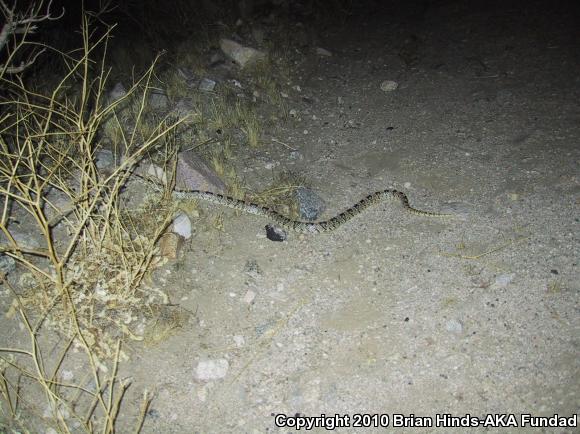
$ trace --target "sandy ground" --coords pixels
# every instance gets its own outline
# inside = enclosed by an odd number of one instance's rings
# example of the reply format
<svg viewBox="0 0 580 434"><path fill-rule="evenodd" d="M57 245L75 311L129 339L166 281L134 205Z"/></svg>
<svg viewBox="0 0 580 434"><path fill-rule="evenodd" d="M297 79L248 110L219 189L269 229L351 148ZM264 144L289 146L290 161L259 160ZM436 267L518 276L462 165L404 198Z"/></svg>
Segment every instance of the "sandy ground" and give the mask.
<svg viewBox="0 0 580 434"><path fill-rule="evenodd" d="M327 216L345 209L369 192L389 187L401 188L419 208L455 212L458 218L443 220L405 214L396 204L378 206L332 233L313 237L292 236L286 243L273 243L263 237L263 221L253 216L226 214L224 232L198 234L187 253L160 279L175 301L195 314L189 325L168 340L145 353L132 374L142 382L157 385L157 394L143 432L297 432L296 427L276 428L274 414L293 416L348 415L350 427L340 432L360 432L353 424L388 425L392 430L398 414L425 418L406 420L416 426L433 422L433 426L407 432L434 432L437 415L478 416L513 413L502 421L522 425L521 414L573 417L580 408L578 245L579 224L580 88L578 39L573 40L574 13L531 5L526 12L515 8L471 7L451 2L433 6L422 14L388 11L327 30L318 43L334 54L294 72L307 102L298 103L299 119L285 129L281 140L298 148L303 159L291 159L288 150L275 145L248 156L246 174L249 180L271 176L268 161L307 175L327 205ZM526 428L521 432L579 432L579 428ZM207 362L221 379L199 380ZM384 93L378 86L386 79L398 82L398 90ZM472 432L508 432L492 425ZM384 415L373 419L357 418L354 414Z"/></svg>
<svg viewBox="0 0 580 434"><path fill-rule="evenodd" d="M299 432L295 427L276 427L275 415L302 416L338 415L348 426L339 433L389 431L398 432L466 432L466 428L436 428L437 415L465 416L510 415L500 421L521 425L521 415L573 417L580 409L579 223L580 97L578 15L555 4L546 9L530 2L526 11L511 5L481 7L469 2L436 2L422 13L395 8L352 18L344 24L318 30L318 45L332 52L332 57L313 57L292 74L303 96L290 105L300 116L276 132L277 138L298 149L300 158L276 143L257 149L238 162L246 180L258 190L274 176L271 166L304 174L327 204L326 217L342 211L369 193L390 187L404 191L417 208L456 213L456 219L435 219L407 214L395 203L376 206L334 232L310 237L291 234L287 242L273 243L264 237L264 219L225 211L223 232L199 230L182 256L155 275L157 285L192 315L188 323L166 340L150 348L135 348L131 364L123 373L134 378L135 389L127 398L136 400L143 387L157 392L142 431L146 433L232 433ZM421 417L406 420L416 426L433 422L433 427L396 429L396 414ZM580 432L580 428L526 428L519 432ZM514 432L491 424L468 432ZM384 93L379 86L385 79L398 82L398 89Z"/></svg>

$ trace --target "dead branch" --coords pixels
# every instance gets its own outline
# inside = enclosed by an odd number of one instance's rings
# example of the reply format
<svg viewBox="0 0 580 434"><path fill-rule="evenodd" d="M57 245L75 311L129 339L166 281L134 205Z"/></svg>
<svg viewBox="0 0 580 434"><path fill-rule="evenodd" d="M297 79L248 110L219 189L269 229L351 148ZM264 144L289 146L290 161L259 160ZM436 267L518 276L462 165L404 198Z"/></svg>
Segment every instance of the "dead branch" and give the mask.
<svg viewBox="0 0 580 434"><path fill-rule="evenodd" d="M65 12L64 7L61 14L55 17L51 15L50 9L52 4L52 0L49 1L45 8L42 0L28 8L25 12L16 13L17 1L10 7L6 4L4 0L0 0L0 11L4 17L5 22L0 31L0 53L5 49L9 52L6 62L0 64L0 78L5 74L16 74L21 72L31 66L45 49L40 50L26 60L17 65L12 64L15 55L26 43L27 36L34 33L39 29L37 23L48 21L53 21L62 18ZM10 38L13 38L13 42L9 44Z"/></svg>

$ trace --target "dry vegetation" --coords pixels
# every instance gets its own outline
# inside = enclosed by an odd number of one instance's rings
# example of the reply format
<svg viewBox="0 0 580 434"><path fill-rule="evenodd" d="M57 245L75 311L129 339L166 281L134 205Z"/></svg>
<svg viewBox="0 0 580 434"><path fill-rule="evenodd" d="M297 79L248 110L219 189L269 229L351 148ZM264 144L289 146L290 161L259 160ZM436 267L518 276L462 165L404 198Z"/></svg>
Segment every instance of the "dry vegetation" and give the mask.
<svg viewBox="0 0 580 434"><path fill-rule="evenodd" d="M122 191L131 172L140 159L180 123L164 120L146 132L141 128L147 92L153 72L153 65L120 100L106 102L107 71L100 53L105 53L109 30L96 40L91 37L89 18L86 14L82 29L83 47L72 53L58 53L50 47L51 55L62 55L68 71L52 90L40 91L30 85L18 74L32 65L38 52L18 67L13 63L18 51L26 47L26 40L36 24L50 18L49 8L43 15L40 4L22 14L10 9L2 3L4 14L14 32L11 39L4 39L7 58L1 69L0 132L0 254L19 263L19 279L1 275L2 290L14 296L7 317L20 322L29 342L16 346L19 339L2 336L2 342L11 346L0 348L0 429L34 431L50 427L57 431L114 432L122 398L131 381L118 378L118 365L126 356L121 345L126 339L138 338L130 329L135 323L137 308L163 303L163 295L144 291L143 278L158 260L156 242L171 220L171 210L160 214L148 233L135 214L131 216L123 209ZM97 170L98 132L108 122L119 122L116 110L129 102L135 107L136 120L132 131L119 137L123 157L112 173L105 174ZM33 225L32 237L40 241L38 246L27 245L18 234L20 221ZM145 391L138 427L141 423L150 398ZM69 88L80 89L74 99L66 95Z"/></svg>
<svg viewBox="0 0 580 434"><path fill-rule="evenodd" d="M145 390L140 408L121 411L121 404L131 380L119 378L119 367L128 358L130 342L148 338L143 321L159 312L167 301L164 294L147 286L147 274L163 262L157 244L173 218L175 207L158 202L147 202L139 209L128 209L125 188L138 163L147 157L171 174L178 151L195 147L227 184L232 196L243 198L247 193L231 162L245 146L256 147L262 144L266 123L284 119L287 112L277 76L283 76L284 58L276 63L269 59L244 73L245 91L225 82L214 92L203 93L189 85L182 72L187 69L200 76L206 72L202 54L227 28L183 44L172 57L166 53L166 71L160 72L158 58L136 79L130 55L120 45L112 55L121 60L116 76L132 77L132 84L124 95L112 100L107 92L113 85L107 55L112 27L102 30L101 13L83 13L81 48L66 53L31 40L31 34L41 32L43 23L62 17L52 12L50 2L36 1L28 11L10 7L0 0L0 8L5 20L0 39L0 260L17 263L16 271L5 274L0 267L0 287L7 312L5 320L15 336L0 335L0 432L33 432L50 428L58 432L113 432L130 419L137 431L141 428L151 397ZM192 101L189 113L183 120L157 114L149 106L149 94L154 87L163 88L172 103L185 96ZM262 203L285 202L299 180L287 177L255 198ZM146 12L130 2L125 12L129 18L144 25L148 39L162 38L159 21L152 16L139 16ZM27 74L41 56L50 56L51 62L64 65L63 73L40 80L38 75ZM99 169L97 158L105 143L114 151L115 164L108 170ZM177 2L176 13L186 19L191 17L187 2ZM266 105L270 113L258 114L258 105Z"/></svg>

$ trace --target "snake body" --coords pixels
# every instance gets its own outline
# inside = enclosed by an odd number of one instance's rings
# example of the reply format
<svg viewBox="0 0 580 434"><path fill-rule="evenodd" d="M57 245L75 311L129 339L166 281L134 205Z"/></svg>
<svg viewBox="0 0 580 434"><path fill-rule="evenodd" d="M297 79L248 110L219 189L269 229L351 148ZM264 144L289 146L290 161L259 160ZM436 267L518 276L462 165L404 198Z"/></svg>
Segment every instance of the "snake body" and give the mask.
<svg viewBox="0 0 580 434"><path fill-rule="evenodd" d="M370 194L343 212L327 220L314 222L295 220L287 217L267 207L237 199L232 197L211 192L194 190L186 191L175 190L171 193L173 198L179 200L201 200L234 209L250 214L266 217L279 225L298 233L315 234L333 231L371 206L375 205L387 200L398 200L405 211L418 215L430 217L448 217L452 215L420 210L412 207L409 203L408 197L402 192L392 189L387 189Z"/></svg>

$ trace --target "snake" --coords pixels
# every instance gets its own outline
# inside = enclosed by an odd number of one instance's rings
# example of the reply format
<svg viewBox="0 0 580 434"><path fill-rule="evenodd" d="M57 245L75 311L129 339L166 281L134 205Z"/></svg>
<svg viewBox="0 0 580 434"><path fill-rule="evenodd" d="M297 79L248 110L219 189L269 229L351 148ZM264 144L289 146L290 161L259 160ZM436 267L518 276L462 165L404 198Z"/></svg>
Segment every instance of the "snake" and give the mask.
<svg viewBox="0 0 580 434"><path fill-rule="evenodd" d="M317 234L330 232L338 228L370 207L386 201L393 200L398 201L406 212L420 216L442 218L452 217L454 215L422 210L412 207L406 194L395 189L385 189L368 195L344 211L329 219L321 221L307 221L292 219L268 207L260 205L217 193L199 190L172 190L171 197L176 200L183 201L200 200L240 211L245 213L264 217L269 219L277 224L294 232L304 234ZM161 185L148 181L149 185L153 185L158 192L163 191Z"/></svg>

